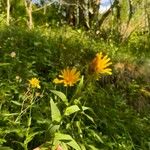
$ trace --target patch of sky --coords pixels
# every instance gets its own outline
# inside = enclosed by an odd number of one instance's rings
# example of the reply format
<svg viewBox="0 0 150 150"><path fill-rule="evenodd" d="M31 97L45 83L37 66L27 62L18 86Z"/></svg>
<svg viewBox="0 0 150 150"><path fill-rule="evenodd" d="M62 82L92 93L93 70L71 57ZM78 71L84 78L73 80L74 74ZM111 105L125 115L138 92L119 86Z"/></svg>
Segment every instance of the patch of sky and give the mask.
<svg viewBox="0 0 150 150"><path fill-rule="evenodd" d="M39 0L32 0L33 3L39 3Z"/></svg>
<svg viewBox="0 0 150 150"><path fill-rule="evenodd" d="M110 8L112 3L113 3L114 0L101 0L99 11L100 13L104 13L105 12Z"/></svg>
<svg viewBox="0 0 150 150"><path fill-rule="evenodd" d="M99 7L99 11L100 13L104 13L110 8L112 3L113 3L114 0L101 0L100 6ZM32 0L33 4L34 3L40 4L40 0ZM51 0L52 4L54 2L58 2L58 0ZM48 2L48 0L44 0L47 2Z"/></svg>

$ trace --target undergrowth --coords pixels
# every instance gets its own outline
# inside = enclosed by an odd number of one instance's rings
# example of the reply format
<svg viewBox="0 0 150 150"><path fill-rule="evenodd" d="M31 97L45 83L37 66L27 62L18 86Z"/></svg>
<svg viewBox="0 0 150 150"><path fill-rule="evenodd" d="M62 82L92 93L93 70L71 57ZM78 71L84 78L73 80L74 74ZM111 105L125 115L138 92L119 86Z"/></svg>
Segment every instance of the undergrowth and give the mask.
<svg viewBox="0 0 150 150"><path fill-rule="evenodd" d="M56 150L56 145L61 145L65 149L93 149L136 150L146 150L150 149L150 117L149 113L150 103L150 90L149 83L150 73L148 69L150 65L149 54L149 47L147 35L141 35L139 38L136 34L132 36L130 40L125 43L118 44L112 40L105 41L103 38L95 39L84 31L77 29L73 29L67 26L56 28L50 28L44 27L29 31L25 29L11 26L10 28L5 27L0 30L0 107L0 149L29 150L38 147L48 149L51 147ZM97 52L102 52L110 57L112 61L112 66L113 72L111 76L103 76L99 79L92 82L82 89L80 86L85 84L86 77L89 64ZM53 80L59 71L69 66L78 68L85 78L81 80L79 85L66 89L61 86L55 87ZM28 80L34 77L39 78L41 89L32 90L28 84ZM74 103L69 103L69 99L73 96L74 92L78 88L83 90L75 100L74 98ZM74 111L66 115L65 112L68 108L64 102L64 96L68 99L69 107L73 105ZM57 93L58 91L62 91L61 96ZM142 42L138 41L142 38ZM57 92L52 90L58 90Z"/></svg>

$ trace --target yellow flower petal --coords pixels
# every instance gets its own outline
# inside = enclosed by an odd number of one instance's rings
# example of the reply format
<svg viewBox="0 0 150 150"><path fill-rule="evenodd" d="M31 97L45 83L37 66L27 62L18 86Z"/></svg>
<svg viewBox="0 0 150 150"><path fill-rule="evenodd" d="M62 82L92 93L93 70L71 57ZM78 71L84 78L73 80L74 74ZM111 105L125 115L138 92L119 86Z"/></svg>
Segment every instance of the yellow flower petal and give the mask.
<svg viewBox="0 0 150 150"><path fill-rule="evenodd" d="M109 67L112 63L111 61L110 63L110 57L109 59L107 55L103 56L102 53L101 51L99 54L98 52L90 65L90 70L95 73L98 74L105 74L103 73L108 74L110 75L112 71Z"/></svg>
<svg viewBox="0 0 150 150"><path fill-rule="evenodd" d="M33 78L29 80L27 81L29 81L29 85L33 88L39 88L40 89L41 88L39 84L40 82L37 78Z"/></svg>
<svg viewBox="0 0 150 150"><path fill-rule="evenodd" d="M60 79L56 78L52 81L56 84L63 83L63 80L58 80Z"/></svg>
<svg viewBox="0 0 150 150"><path fill-rule="evenodd" d="M54 82L56 84L63 83L65 87L66 86L72 86L78 81L80 76L80 72L76 70L78 69L74 68L71 69L67 67L66 69L62 70L60 75L59 76L58 75L59 79L58 78L54 79L53 83Z"/></svg>

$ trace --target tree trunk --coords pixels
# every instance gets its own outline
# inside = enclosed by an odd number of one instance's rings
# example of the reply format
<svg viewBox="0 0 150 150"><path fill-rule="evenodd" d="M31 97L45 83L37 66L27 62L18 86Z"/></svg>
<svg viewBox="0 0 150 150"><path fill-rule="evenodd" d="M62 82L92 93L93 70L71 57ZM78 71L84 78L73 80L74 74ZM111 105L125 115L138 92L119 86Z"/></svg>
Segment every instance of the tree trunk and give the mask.
<svg viewBox="0 0 150 150"><path fill-rule="evenodd" d="M33 25L32 12L32 0L24 0L26 10L28 17L28 21L27 22L29 29L31 29L35 26Z"/></svg>
<svg viewBox="0 0 150 150"><path fill-rule="evenodd" d="M10 0L7 0L7 18L6 23L9 27L10 21Z"/></svg>
<svg viewBox="0 0 150 150"><path fill-rule="evenodd" d="M83 20L84 18L84 23L87 28L89 29L90 28L89 21L89 0L83 0L83 3L81 4L83 13L83 18L84 16Z"/></svg>

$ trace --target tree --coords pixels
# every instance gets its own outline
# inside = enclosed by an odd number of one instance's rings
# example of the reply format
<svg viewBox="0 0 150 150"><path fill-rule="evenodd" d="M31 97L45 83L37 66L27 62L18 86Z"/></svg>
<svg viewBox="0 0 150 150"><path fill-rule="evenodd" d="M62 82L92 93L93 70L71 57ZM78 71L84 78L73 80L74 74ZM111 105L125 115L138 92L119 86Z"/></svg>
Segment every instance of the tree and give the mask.
<svg viewBox="0 0 150 150"><path fill-rule="evenodd" d="M7 0L7 19L6 24L9 25L10 23L10 0Z"/></svg>
<svg viewBox="0 0 150 150"><path fill-rule="evenodd" d="M29 29L32 29L34 27L32 13L32 0L24 0L25 7L28 17L28 21L27 22Z"/></svg>

